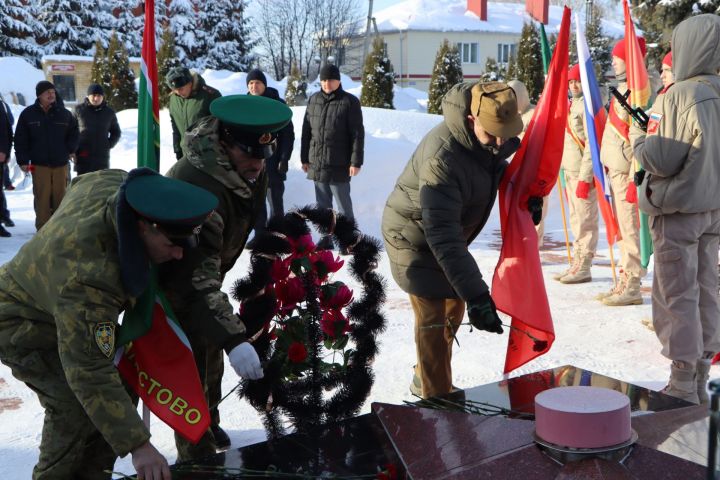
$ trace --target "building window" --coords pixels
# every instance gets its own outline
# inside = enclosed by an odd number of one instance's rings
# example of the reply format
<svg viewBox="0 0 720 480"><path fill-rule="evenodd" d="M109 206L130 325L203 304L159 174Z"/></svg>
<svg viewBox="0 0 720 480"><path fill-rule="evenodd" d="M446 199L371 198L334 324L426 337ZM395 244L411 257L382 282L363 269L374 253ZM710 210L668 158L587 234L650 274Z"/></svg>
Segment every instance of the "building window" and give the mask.
<svg viewBox="0 0 720 480"><path fill-rule="evenodd" d="M346 53L345 48L344 46L340 46L337 48L337 52L335 64L339 67L345 65L346 61Z"/></svg>
<svg viewBox="0 0 720 480"><path fill-rule="evenodd" d="M456 44L460 57L462 63L478 64L478 43L456 43Z"/></svg>
<svg viewBox="0 0 720 480"><path fill-rule="evenodd" d="M52 83L55 85L57 93L63 101L68 102L76 102L75 77L70 75L53 75L53 79Z"/></svg>
<svg viewBox="0 0 720 480"><path fill-rule="evenodd" d="M516 58L517 51L517 44L498 44L498 49L497 62L503 64L507 64L510 60L510 58Z"/></svg>

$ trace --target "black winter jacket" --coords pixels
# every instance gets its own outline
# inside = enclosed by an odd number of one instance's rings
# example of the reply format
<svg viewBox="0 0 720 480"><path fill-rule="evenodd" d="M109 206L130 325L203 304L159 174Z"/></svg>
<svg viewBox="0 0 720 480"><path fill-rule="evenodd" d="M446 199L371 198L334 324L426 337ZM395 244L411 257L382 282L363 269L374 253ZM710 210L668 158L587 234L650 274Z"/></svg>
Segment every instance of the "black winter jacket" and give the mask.
<svg viewBox="0 0 720 480"><path fill-rule="evenodd" d="M21 166L30 164L53 167L65 166L68 162L70 154L76 153L79 134L77 122L71 112L66 109L60 98L45 113L38 101L23 110L19 116L15 133L15 147L17 162Z"/></svg>
<svg viewBox="0 0 720 480"><path fill-rule="evenodd" d="M325 183L350 182L349 166L362 167L364 152L364 130L361 106L359 100L353 95L346 92L340 87L335 91L329 94L320 91L310 97L304 118L301 145L301 160L303 164L309 163L307 179Z"/></svg>
<svg viewBox="0 0 720 480"><path fill-rule="evenodd" d="M266 160L266 170L270 179L279 178L285 180L288 167L288 163L294 147L295 136L293 123L291 121L277 133L277 148L271 157ZM283 99L281 99L277 90L267 86L262 96L286 103Z"/></svg>
<svg viewBox="0 0 720 480"><path fill-rule="evenodd" d="M0 98L0 152L5 153L7 158L5 160L9 159L13 142L13 128L12 130L13 119L12 114L7 105Z"/></svg>
<svg viewBox="0 0 720 480"><path fill-rule="evenodd" d="M101 105L95 107L86 99L84 103L76 107L75 115L79 128L79 142L77 150L75 170L80 174L87 173L103 169L109 168L110 151L117 143L122 135L115 112L104 100Z"/></svg>

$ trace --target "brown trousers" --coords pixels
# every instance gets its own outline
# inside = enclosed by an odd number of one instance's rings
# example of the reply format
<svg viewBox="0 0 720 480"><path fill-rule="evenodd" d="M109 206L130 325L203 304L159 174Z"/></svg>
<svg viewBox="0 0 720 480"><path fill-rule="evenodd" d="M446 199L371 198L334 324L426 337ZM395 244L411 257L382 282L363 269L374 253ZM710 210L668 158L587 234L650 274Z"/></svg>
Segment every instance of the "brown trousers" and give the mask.
<svg viewBox="0 0 720 480"><path fill-rule="evenodd" d="M565 169L566 188L569 207L569 220L570 226L574 239L574 244L575 256L579 251L584 256L594 256L596 250L598 239L598 216L597 193L595 187L591 186L587 199L578 198L575 193L579 182L577 172L570 172Z"/></svg>
<svg viewBox="0 0 720 480"><path fill-rule="evenodd" d="M451 393L452 387L452 373L451 366L453 337L463 319L465 308L464 301L457 299L432 299L410 295L411 304L415 315L415 335L417 362L415 372L421 380L424 398ZM445 325L445 327L435 327L439 325Z"/></svg>
<svg viewBox="0 0 720 480"><path fill-rule="evenodd" d="M64 196L68 182L68 165L60 167L51 167L35 165L32 175L33 184L34 206L36 217L35 225L37 231L49 220L51 216L58 208Z"/></svg>
<svg viewBox="0 0 720 480"><path fill-rule="evenodd" d="M650 217L649 222L654 248L654 274L652 292L652 312L654 329L662 345L662 354L672 360L688 362L694 365L704 352L717 353L720 349L720 308L718 300L718 250L720 235L720 209L708 212L689 214L679 213Z"/></svg>
<svg viewBox="0 0 720 480"><path fill-rule="evenodd" d="M620 266L629 277L637 277L641 278L646 274L646 270L642 267L640 256L639 223L638 211L637 204L630 203L625 200L629 182L633 180L628 174L620 171L610 169L608 175L611 185L613 197L613 202L622 238L619 242L621 251Z"/></svg>

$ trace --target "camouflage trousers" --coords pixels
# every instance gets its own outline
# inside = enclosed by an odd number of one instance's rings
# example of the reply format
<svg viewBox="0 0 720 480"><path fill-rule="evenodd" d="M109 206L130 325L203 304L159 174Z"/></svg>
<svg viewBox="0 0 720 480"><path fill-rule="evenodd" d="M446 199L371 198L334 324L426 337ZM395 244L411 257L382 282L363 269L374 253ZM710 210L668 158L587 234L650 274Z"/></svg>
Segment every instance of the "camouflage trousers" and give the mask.
<svg viewBox="0 0 720 480"><path fill-rule="evenodd" d="M222 397L221 386L224 367L223 350L207 342L204 337L186 332L190 341L197 367L199 376L204 389L208 406L212 407L218 403ZM216 443L212 433L209 429L195 446L181 436L175 434L176 447L178 452L178 462L184 461L197 460L216 453ZM210 409L211 419L211 425L219 425L219 413L217 407Z"/></svg>
<svg viewBox="0 0 720 480"><path fill-rule="evenodd" d="M24 383L36 393L45 412L38 464L34 468L32 478L37 480L54 479L108 479L116 459L116 455L92 423L67 383L58 353L57 339L54 324L47 314L31 307L32 300L7 273L0 268L0 360L12 370L13 376Z"/></svg>

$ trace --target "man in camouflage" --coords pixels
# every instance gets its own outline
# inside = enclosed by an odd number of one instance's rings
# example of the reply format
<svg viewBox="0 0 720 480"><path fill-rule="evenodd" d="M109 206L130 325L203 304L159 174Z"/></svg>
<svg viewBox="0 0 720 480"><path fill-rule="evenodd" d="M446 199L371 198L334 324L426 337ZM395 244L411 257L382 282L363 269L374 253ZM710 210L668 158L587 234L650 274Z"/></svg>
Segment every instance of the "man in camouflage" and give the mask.
<svg viewBox="0 0 720 480"><path fill-rule="evenodd" d="M33 471L33 479L86 479L109 478L116 457L130 454L139 479L171 479L167 460L149 443L150 434L137 413L136 402L126 390L113 363L119 314L132 306L149 284L150 266L183 256L183 247L177 244L194 237L194 232L217 204L217 199L209 193L186 183L163 177L148 169L139 169L127 174L120 170L106 170L77 177L72 183L61 205L44 227L24 245L12 260L0 268L0 360L11 369L14 376L25 383L37 394L45 412L39 459Z"/></svg>
<svg viewBox="0 0 720 480"><path fill-rule="evenodd" d="M219 200L218 208L206 222L200 237L200 247L179 261L170 262L162 267L160 281L175 313L192 346L201 380L205 386L209 407L215 405L221 397L220 387L223 363L222 350L228 352L230 363L240 376L253 379L262 377L263 373L253 347L247 341L248 326L242 324L225 294L221 289L225 274L232 268L245 246L248 236L265 201L267 184L264 168L265 159L272 155L276 132L283 128L291 120L292 112L284 103L260 96L235 95L217 99L211 105L212 116L201 119L194 129L185 135L185 156L168 171L167 175L199 186L216 195ZM218 443L217 433L223 430L211 427L197 445L192 445L176 434L179 461L198 459L215 453ZM215 426L219 415L216 411L211 413Z"/></svg>

